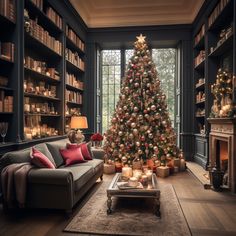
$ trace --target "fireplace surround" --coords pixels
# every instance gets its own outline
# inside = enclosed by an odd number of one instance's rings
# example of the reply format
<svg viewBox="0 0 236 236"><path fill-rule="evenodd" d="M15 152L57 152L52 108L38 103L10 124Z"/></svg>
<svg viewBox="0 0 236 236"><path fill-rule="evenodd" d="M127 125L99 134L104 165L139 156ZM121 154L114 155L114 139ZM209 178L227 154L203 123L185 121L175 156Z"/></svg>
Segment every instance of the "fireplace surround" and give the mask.
<svg viewBox="0 0 236 236"><path fill-rule="evenodd" d="M208 120L211 125L210 133L209 138L209 165L210 169L215 167L219 170L224 172L223 186L229 190L234 193L236 192L236 138L236 119L232 118L209 118ZM212 179L211 182L212 185Z"/></svg>

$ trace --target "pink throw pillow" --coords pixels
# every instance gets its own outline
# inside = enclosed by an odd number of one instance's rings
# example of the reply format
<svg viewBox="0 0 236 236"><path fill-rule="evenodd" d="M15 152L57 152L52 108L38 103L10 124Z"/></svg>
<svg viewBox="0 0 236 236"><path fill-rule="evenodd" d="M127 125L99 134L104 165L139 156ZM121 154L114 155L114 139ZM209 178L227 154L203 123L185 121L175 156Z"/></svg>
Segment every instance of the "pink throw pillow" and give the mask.
<svg viewBox="0 0 236 236"><path fill-rule="evenodd" d="M36 149L37 148L32 147L31 154L30 153L31 161L32 163L38 167L44 168L55 169L55 167L53 163L42 153Z"/></svg>
<svg viewBox="0 0 236 236"><path fill-rule="evenodd" d="M67 166L77 163L81 163L86 162L83 157L81 150L81 148L73 148L71 149L60 149L60 152L62 156L65 161L66 165Z"/></svg>
<svg viewBox="0 0 236 236"><path fill-rule="evenodd" d="M67 149L70 149L81 148L81 151L84 159L87 160L91 160L93 159L88 146L90 144L86 143L74 144L69 144L68 142L67 147Z"/></svg>

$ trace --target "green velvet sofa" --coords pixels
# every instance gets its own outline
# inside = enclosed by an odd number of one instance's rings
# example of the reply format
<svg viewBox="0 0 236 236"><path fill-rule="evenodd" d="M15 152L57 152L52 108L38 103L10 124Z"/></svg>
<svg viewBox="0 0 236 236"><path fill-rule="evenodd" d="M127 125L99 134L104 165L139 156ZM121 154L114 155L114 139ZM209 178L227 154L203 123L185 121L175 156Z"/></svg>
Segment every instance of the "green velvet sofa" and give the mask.
<svg viewBox="0 0 236 236"><path fill-rule="evenodd" d="M27 177L27 188L25 206L31 208L39 208L62 209L68 212L70 212L74 206L96 181L100 177L102 180L103 172L103 162L104 152L101 150L91 149L94 157L93 160L84 163L74 164L70 166L65 166L64 161L59 150L61 148L66 148L66 144L69 142L68 139L64 139L56 141L43 143L35 145L36 148L48 157L53 158L56 165L56 169L38 168L31 169ZM14 163L31 162L30 154L31 148L5 153L0 162L0 171L7 165Z"/></svg>

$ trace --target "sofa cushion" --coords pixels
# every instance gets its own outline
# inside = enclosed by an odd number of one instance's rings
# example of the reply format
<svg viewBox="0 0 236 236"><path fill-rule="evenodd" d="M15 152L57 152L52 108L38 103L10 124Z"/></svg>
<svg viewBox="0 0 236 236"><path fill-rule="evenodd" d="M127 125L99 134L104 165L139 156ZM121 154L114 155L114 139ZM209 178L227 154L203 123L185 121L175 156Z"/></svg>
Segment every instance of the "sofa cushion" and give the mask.
<svg viewBox="0 0 236 236"><path fill-rule="evenodd" d="M83 156L85 160L92 160L93 158L91 151L91 147L90 147L89 143L73 144L69 144L68 142L67 147L67 149L72 149L81 148L81 151Z"/></svg>
<svg viewBox="0 0 236 236"><path fill-rule="evenodd" d="M43 168L55 169L55 165L50 161L48 157L43 154L43 153L39 151L34 147L32 147L31 158L31 162L38 167Z"/></svg>
<svg viewBox="0 0 236 236"><path fill-rule="evenodd" d="M79 148L67 149L60 149L60 152L63 158L64 159L66 164L64 165L68 166L73 164L85 162L86 161L83 157L80 146Z"/></svg>
<svg viewBox="0 0 236 236"><path fill-rule="evenodd" d="M52 156L52 155L47 147L48 146L44 143L41 143L34 146L34 148L35 148L40 152L44 154L53 164L55 166L56 166L55 162Z"/></svg>
<svg viewBox="0 0 236 236"><path fill-rule="evenodd" d="M66 143L70 142L69 141L68 139L64 139L60 140L51 142L47 142L46 144L48 148L48 149L52 155L53 158L56 164L56 166L57 168L64 164L64 161L60 153L59 149L63 149L66 148Z"/></svg>
<svg viewBox="0 0 236 236"><path fill-rule="evenodd" d="M93 167L91 166L82 166L84 163L80 164L76 164L71 166L69 166L62 168L68 170L72 173L74 185L74 190L75 192L80 190L83 185L85 185L91 178L94 174L93 173Z"/></svg>
<svg viewBox="0 0 236 236"><path fill-rule="evenodd" d="M91 160L85 163L81 163L80 166L91 166L93 168L93 172L94 174L96 173L101 169L103 169L104 161L99 159L95 159Z"/></svg>

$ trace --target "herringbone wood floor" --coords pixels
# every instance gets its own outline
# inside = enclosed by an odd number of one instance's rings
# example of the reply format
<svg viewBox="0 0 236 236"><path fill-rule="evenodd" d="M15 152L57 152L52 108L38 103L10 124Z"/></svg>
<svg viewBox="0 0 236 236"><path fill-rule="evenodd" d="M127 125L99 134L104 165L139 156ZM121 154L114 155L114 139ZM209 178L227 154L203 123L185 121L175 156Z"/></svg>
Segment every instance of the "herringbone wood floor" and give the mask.
<svg viewBox="0 0 236 236"><path fill-rule="evenodd" d="M220 235L218 236L236 235L236 195L224 192L217 192L210 190L205 190L199 180L198 180L190 173L187 171L176 174L165 179L159 179L159 181L173 184L181 206L191 231L193 235ZM1 207L0 212L0 236L11 236L15 235L20 236L54 236L56 235L63 236L79 235L77 234L64 233L62 231L69 222L69 218L65 216L63 212L52 210L29 210L21 212L17 211L7 215L4 214ZM77 206L74 212L78 211L81 207L96 189L99 185L95 185Z"/></svg>

